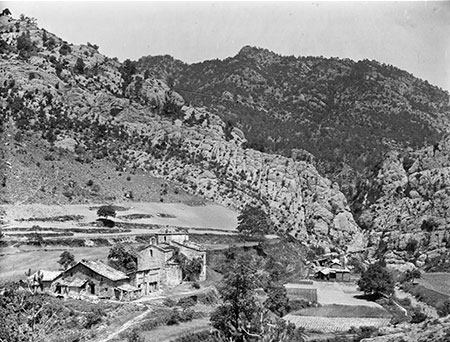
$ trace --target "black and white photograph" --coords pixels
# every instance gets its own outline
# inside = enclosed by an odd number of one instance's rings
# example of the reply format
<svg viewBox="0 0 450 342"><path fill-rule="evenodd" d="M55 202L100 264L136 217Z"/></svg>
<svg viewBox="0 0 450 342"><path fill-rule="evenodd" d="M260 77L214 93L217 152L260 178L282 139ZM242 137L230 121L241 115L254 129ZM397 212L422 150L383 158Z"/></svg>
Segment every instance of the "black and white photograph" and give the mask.
<svg viewBox="0 0 450 342"><path fill-rule="evenodd" d="M0 342L450 342L450 1L0 1Z"/></svg>

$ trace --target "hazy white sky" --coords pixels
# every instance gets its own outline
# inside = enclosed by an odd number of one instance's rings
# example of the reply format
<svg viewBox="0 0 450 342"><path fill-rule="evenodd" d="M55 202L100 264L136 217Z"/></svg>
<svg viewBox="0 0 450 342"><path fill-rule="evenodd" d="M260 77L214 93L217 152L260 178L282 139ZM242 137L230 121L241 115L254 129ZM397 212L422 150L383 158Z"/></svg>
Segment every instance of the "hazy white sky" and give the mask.
<svg viewBox="0 0 450 342"><path fill-rule="evenodd" d="M40 26L75 44L90 42L99 45L101 52L111 57L137 59L144 55L169 54L186 62L196 62L210 59L232 57L245 45L260 46L284 55L310 55L359 59L367 58L394 65L445 89L450 90L450 1L394 2L275 2L256 1L248 2L147 2L103 1L97 2L3 1L1 6L10 8L14 18L22 14L37 18Z"/></svg>

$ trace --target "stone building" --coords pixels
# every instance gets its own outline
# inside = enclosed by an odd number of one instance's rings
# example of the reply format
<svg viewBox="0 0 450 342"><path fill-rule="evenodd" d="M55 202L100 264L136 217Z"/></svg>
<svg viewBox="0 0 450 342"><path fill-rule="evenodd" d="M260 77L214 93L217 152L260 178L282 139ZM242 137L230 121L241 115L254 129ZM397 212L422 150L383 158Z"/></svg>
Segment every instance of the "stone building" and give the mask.
<svg viewBox="0 0 450 342"><path fill-rule="evenodd" d="M182 281L181 267L178 263L171 261L175 253L175 249L165 242L160 244L148 245L136 251L135 255L136 257L137 270L129 274L132 285L140 289L143 295L159 290L161 285L179 285Z"/></svg>
<svg viewBox="0 0 450 342"><path fill-rule="evenodd" d="M179 252L184 255L190 260L200 258L202 261L202 266L201 271L199 275L199 281L203 281L206 280L206 251L204 247L200 245L190 241L186 240L182 243L174 240L173 239L172 244L179 249Z"/></svg>
<svg viewBox="0 0 450 342"><path fill-rule="evenodd" d="M122 272L111 267L100 261L88 260L82 260L62 273L53 281L52 286L54 292L58 294L77 295L91 295L103 298L113 298L120 299L123 295L123 291L119 288L124 285L129 285L130 278ZM127 286L127 291L131 290ZM139 290L135 289L136 293Z"/></svg>
<svg viewBox="0 0 450 342"><path fill-rule="evenodd" d="M187 230L178 228L164 228L155 234L155 238L150 241L153 243L136 251L136 258L137 270L129 275L131 279L131 284L141 290L143 295L159 290L161 286L173 286L182 283L182 271L180 266L174 259L176 251L183 255L190 260L200 258L202 261L202 268L199 277L200 282L206 280L206 250L200 245L189 241L189 236Z"/></svg>

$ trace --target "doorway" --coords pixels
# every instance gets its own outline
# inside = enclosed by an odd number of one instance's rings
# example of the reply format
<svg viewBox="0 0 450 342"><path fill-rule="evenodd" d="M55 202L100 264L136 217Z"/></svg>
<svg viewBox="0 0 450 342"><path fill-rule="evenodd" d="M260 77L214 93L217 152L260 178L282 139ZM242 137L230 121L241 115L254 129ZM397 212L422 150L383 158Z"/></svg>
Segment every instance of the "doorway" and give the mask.
<svg viewBox="0 0 450 342"><path fill-rule="evenodd" d="M93 295L95 295L95 284L93 283L89 283L90 293Z"/></svg>

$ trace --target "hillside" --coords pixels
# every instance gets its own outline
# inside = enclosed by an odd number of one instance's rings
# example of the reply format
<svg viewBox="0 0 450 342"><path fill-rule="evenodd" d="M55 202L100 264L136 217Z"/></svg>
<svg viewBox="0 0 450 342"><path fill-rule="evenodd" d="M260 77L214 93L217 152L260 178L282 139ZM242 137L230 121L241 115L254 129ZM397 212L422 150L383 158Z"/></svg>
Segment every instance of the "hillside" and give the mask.
<svg viewBox="0 0 450 342"><path fill-rule="evenodd" d="M136 64L138 69L165 79L190 103L203 106L216 113L226 122L228 128L240 127L249 141L243 146L272 153L277 153L313 163L320 173L337 182L348 200L356 221L363 231L369 256L384 255L389 264L402 268L416 266L434 269L445 269L449 266L446 262L448 243L447 218L448 200L448 138L450 118L449 94L442 90L395 67L368 60L358 61L334 58L280 56L268 50L246 46L235 56L222 60L214 60L188 65L169 56L143 57Z"/></svg>
<svg viewBox="0 0 450 342"><path fill-rule="evenodd" d="M73 45L38 27L32 19L24 17L19 20L0 16L0 44L2 48L0 63L0 101L2 129L2 202L11 204L108 202L126 200L192 201L200 198L238 209L250 202L261 204L276 223L276 229L289 232L307 244L328 247L361 245L363 240L346 200L336 184L325 178L309 162L243 148L247 140L242 131L227 124L213 110L185 105L185 100L162 80L144 72L140 73L130 61L123 63L100 54L96 45Z"/></svg>
<svg viewBox="0 0 450 342"><path fill-rule="evenodd" d="M387 155L385 160L374 169L371 181L362 186L359 191L361 205L355 213L358 221L368 237L368 246L374 248L378 254L385 255L388 262L399 264L409 261L419 267L425 266L430 271L448 270L449 266L448 259L449 255L450 239L448 210L450 206L450 191L449 187L450 165L450 141L448 135L435 145L420 149L403 152L391 152Z"/></svg>
<svg viewBox="0 0 450 342"><path fill-rule="evenodd" d="M265 49L246 46L235 56L222 60L213 60L192 64L186 64L169 56L143 57L137 62L138 69L168 80L187 102L213 110L230 126L236 126L243 130L248 140L246 146L299 159L308 160L314 159L321 172L339 181L344 190L351 196L355 182L355 174L360 174L378 163L385 152L395 148L420 147L427 143L435 143L450 126L450 110L448 93L393 66L367 60L357 61L334 58L281 56Z"/></svg>

